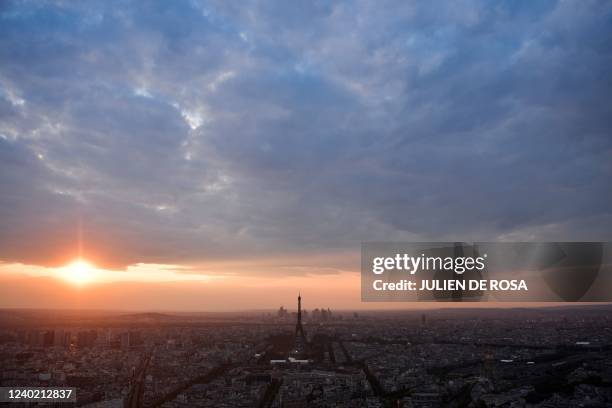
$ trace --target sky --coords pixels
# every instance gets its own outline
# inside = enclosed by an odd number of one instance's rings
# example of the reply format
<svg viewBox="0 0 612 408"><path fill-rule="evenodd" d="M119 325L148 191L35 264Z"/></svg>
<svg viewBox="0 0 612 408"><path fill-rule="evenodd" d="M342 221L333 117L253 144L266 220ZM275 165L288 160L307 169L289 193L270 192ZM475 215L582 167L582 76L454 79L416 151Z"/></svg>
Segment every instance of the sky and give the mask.
<svg viewBox="0 0 612 408"><path fill-rule="evenodd" d="M450 0L437 2L378 1L300 2L221 1L145 2L4 1L0 3L0 288L0 307L70 307L77 296L82 307L208 309L272 307L291 302L299 289L325 307L359 307L359 250L362 241L611 241L612 232L612 3L605 1L549 1L511 2ZM89 263L91 278L87 285L70 285L71 262L80 258ZM127 295L108 297L125 289Z"/></svg>

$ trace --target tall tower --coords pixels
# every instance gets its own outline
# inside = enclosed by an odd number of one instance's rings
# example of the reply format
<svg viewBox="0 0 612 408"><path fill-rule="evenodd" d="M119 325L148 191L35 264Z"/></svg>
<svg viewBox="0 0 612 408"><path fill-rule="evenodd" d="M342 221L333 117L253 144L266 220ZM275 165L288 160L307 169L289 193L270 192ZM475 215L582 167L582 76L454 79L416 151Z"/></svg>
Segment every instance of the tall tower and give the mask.
<svg viewBox="0 0 612 408"><path fill-rule="evenodd" d="M298 305L297 320L295 332L295 343L294 352L299 353L303 352L305 350L306 342L306 337L305 332L303 328L302 322L301 305L301 294L298 294Z"/></svg>
<svg viewBox="0 0 612 408"><path fill-rule="evenodd" d="M298 326L301 326L301 293L299 293L298 296L298 309L297 322Z"/></svg>

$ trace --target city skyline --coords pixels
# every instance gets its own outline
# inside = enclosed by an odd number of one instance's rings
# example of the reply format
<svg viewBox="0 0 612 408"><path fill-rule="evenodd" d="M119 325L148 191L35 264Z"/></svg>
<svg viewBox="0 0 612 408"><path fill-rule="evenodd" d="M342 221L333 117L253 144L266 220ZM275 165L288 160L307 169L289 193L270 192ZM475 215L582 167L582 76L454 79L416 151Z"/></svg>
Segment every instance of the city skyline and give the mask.
<svg viewBox="0 0 612 408"><path fill-rule="evenodd" d="M535 0L519 2L488 0L340 0L336 1L168 0L0 0L0 406L70 406L88 408L353 408L612 407L612 1Z"/></svg>

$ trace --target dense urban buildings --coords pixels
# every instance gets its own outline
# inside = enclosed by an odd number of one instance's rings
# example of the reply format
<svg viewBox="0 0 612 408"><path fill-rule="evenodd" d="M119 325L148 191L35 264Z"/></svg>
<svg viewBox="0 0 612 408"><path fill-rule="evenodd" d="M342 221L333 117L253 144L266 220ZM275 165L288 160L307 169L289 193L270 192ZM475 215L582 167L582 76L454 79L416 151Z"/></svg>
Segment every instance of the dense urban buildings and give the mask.
<svg viewBox="0 0 612 408"><path fill-rule="evenodd" d="M607 407L612 405L612 309L608 306L587 306L505 309L442 309L423 311L354 312L326 311L325 315L301 311L298 304L298 312L258 312L227 314L131 314L80 312L2 311L1 316L1 386L71 386L77 388L77 406L96 407L144 406L149 407L443 407ZM296 343L302 348L295 354Z"/></svg>

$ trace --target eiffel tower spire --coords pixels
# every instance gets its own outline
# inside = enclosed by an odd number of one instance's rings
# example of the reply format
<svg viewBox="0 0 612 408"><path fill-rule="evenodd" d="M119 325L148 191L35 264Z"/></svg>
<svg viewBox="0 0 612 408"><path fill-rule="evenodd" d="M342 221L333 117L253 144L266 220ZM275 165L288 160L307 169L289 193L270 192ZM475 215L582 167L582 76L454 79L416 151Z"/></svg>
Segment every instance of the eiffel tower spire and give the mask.
<svg viewBox="0 0 612 408"><path fill-rule="evenodd" d="M301 301L301 293L298 293L298 305L297 320L295 332L295 351L299 353L303 352L305 348L306 344L306 337L304 329L302 324Z"/></svg>
<svg viewBox="0 0 612 408"><path fill-rule="evenodd" d="M298 321L297 322L298 326L301 326L301 294L299 291L298 296L298 310L297 317Z"/></svg>

